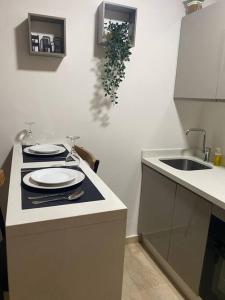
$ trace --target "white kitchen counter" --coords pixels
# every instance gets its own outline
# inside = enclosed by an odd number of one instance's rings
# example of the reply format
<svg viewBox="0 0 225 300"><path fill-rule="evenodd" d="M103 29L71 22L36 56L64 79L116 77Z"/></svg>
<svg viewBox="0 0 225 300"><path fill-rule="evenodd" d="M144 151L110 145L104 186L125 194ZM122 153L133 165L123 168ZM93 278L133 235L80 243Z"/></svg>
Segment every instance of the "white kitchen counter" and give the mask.
<svg viewBox="0 0 225 300"><path fill-rule="evenodd" d="M203 197L214 204L224 209L225 209L225 168L220 166L220 167L213 166L211 163L206 163L201 160L195 156L193 156L193 152L191 150L175 149L170 149L166 150L142 150L142 163L154 169L169 178L178 183L197 194ZM188 158L199 162L203 164L210 165L212 169L199 170L191 171L185 171L176 169L160 161L160 159L167 159L170 158Z"/></svg>

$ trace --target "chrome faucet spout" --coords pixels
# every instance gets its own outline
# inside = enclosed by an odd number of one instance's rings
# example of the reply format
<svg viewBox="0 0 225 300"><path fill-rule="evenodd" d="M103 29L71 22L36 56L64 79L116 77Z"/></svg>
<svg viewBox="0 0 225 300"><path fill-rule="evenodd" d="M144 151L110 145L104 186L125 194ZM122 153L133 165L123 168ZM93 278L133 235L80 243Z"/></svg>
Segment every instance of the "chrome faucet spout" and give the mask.
<svg viewBox="0 0 225 300"><path fill-rule="evenodd" d="M185 131L186 135L187 135L191 132L199 132L203 134L203 140L202 151L204 155L204 156L203 160L208 162L209 160L210 152L210 148L206 147L206 130L201 128L191 128Z"/></svg>

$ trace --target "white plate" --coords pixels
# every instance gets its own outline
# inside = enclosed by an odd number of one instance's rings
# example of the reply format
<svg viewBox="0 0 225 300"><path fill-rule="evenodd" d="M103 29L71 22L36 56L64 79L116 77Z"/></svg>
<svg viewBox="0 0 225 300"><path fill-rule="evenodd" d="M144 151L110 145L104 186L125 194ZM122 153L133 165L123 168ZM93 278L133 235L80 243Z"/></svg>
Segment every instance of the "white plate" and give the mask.
<svg viewBox="0 0 225 300"><path fill-rule="evenodd" d="M53 185L46 185L40 184L32 180L31 176L33 172L26 174L23 178L23 180L24 184L30 187L41 189L62 189L64 188L71 187L81 182L85 179L85 175L81 172L80 171L76 171L77 174L75 179L74 180L70 182L65 184Z"/></svg>
<svg viewBox="0 0 225 300"><path fill-rule="evenodd" d="M56 145L50 144L39 144L41 145L37 145L31 146L29 147L29 151L37 153L45 154L49 154L59 152L61 149L61 147Z"/></svg>
<svg viewBox="0 0 225 300"><path fill-rule="evenodd" d="M53 185L64 184L68 183L72 181L76 178L77 174L77 171L72 169L62 168L46 168L48 169L43 169L32 172L31 177L31 179L37 183L47 185Z"/></svg>
<svg viewBox="0 0 225 300"><path fill-rule="evenodd" d="M31 150L29 149L34 146L31 146L29 147L24 148L23 152L28 154L31 155L38 156L42 156L43 154L43 156L47 155L49 156L54 155L58 155L63 153L67 150L64 147L58 146L57 145L58 151L50 153L38 153Z"/></svg>

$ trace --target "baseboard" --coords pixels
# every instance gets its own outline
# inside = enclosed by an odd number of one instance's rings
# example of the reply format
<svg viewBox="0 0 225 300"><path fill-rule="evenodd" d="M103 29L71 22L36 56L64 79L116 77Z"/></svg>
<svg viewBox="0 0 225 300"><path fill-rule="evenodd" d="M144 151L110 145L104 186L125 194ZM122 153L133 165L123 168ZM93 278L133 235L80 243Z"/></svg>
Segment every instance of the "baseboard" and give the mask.
<svg viewBox="0 0 225 300"><path fill-rule="evenodd" d="M126 239L126 244L130 244L139 242L139 236L137 235L133 235L131 236L127 236Z"/></svg>

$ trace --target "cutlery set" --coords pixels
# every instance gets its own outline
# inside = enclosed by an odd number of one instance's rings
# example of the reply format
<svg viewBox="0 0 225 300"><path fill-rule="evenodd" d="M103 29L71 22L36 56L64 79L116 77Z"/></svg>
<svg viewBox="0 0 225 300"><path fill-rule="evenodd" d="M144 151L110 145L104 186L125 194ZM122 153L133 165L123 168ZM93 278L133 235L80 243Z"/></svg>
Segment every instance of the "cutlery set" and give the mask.
<svg viewBox="0 0 225 300"><path fill-rule="evenodd" d="M32 197L33 201L32 200L32 204L36 205L49 202L62 201L62 200L73 201L78 199L82 196L84 195L84 191L82 190L74 192L73 193L69 195L63 194L65 195L59 194L58 195L59 196L55 198L52 198L50 197L53 197L53 195L46 195L43 197L42 195L42 198L49 198L52 199L41 200L37 200L38 199L42 199L39 196L35 197ZM55 197L57 194L54 194ZM31 197L28 197L29 200ZM33 199L37 199L35 200Z"/></svg>

